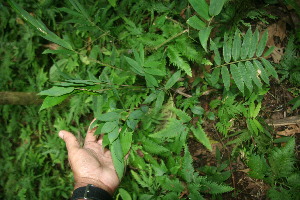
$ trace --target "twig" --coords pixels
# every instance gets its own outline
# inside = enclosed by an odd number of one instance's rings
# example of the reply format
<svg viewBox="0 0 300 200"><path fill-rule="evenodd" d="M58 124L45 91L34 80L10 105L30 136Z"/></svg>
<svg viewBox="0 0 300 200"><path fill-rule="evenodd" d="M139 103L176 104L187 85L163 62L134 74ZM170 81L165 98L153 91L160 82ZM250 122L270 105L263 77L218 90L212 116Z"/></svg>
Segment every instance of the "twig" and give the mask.
<svg viewBox="0 0 300 200"><path fill-rule="evenodd" d="M178 37L187 32L188 32L188 29L185 30L173 36L166 40L162 43L153 49L156 50L157 50L164 45L174 39Z"/></svg>

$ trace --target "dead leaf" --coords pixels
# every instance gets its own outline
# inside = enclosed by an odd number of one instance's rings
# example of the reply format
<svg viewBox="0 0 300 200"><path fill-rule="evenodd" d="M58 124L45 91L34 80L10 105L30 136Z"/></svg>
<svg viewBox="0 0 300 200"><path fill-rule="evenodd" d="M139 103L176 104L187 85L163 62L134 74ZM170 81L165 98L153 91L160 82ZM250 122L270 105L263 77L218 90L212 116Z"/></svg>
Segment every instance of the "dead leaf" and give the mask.
<svg viewBox="0 0 300 200"><path fill-rule="evenodd" d="M279 131L275 134L277 134L277 137L284 136L293 136L297 133L300 133L300 127L297 125L290 125L288 128L283 131Z"/></svg>
<svg viewBox="0 0 300 200"><path fill-rule="evenodd" d="M284 52L284 48L279 48L275 46L274 50L271 55L272 59L273 57L273 62L276 63L280 63L280 61L284 53L282 52Z"/></svg>

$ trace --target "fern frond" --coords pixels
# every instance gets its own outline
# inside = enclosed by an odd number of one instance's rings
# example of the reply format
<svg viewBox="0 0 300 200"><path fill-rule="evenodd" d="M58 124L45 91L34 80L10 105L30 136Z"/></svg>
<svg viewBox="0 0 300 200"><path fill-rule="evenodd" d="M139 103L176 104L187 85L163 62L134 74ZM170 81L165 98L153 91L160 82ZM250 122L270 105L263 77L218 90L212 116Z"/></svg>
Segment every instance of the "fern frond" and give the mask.
<svg viewBox="0 0 300 200"><path fill-rule="evenodd" d="M265 158L262 156L256 155L252 155L249 160L248 165L251 170L249 173L250 176L257 179L261 179L263 180L269 169L269 167L267 163Z"/></svg>
<svg viewBox="0 0 300 200"><path fill-rule="evenodd" d="M295 161L294 152L295 144L295 140L294 138L290 140L289 140L284 147L280 148L277 148L273 150L269 158L269 161L272 173L278 178L283 177L287 177L293 172L294 168Z"/></svg>
<svg viewBox="0 0 300 200"><path fill-rule="evenodd" d="M169 151L168 149L151 140L147 138L143 138L143 147L147 152L155 154L160 155L164 153Z"/></svg>
<svg viewBox="0 0 300 200"><path fill-rule="evenodd" d="M203 184L202 188L203 187L202 191L206 193L213 194L220 194L232 191L234 188L231 187L227 185L219 184L215 182L212 182L207 180L203 180L202 184Z"/></svg>
<svg viewBox="0 0 300 200"><path fill-rule="evenodd" d="M212 40L210 43L211 47L209 48L214 51L215 55L214 59L217 65L216 67L221 67L222 81L226 90L229 90L230 86L230 74L231 74L235 84L240 91L244 94L246 87L251 94L254 89L254 84L260 89L262 88L262 84L261 80L268 85L270 84L269 77L272 76L278 80L278 76L274 68L271 63L262 57L266 44L268 36L267 30L263 35L259 41L259 33L257 29L253 35L250 29L249 29L246 34L242 37L239 30L237 29L233 37L228 35L227 32L224 36L224 40L222 49L224 61L223 65L220 56L219 58L219 53L215 43ZM227 68L230 67L230 73Z"/></svg>
<svg viewBox="0 0 300 200"><path fill-rule="evenodd" d="M192 76L192 73L191 68L187 62L183 59L181 54L174 46L170 45L168 48L168 50L167 54L169 58L171 63L178 67L178 68L183 70L187 75Z"/></svg>
<svg viewBox="0 0 300 200"><path fill-rule="evenodd" d="M149 135L149 137L156 138L170 138L179 137L185 130L186 126L182 124L183 123L179 120L172 118L170 118L168 122L168 123L165 128L155 133Z"/></svg>

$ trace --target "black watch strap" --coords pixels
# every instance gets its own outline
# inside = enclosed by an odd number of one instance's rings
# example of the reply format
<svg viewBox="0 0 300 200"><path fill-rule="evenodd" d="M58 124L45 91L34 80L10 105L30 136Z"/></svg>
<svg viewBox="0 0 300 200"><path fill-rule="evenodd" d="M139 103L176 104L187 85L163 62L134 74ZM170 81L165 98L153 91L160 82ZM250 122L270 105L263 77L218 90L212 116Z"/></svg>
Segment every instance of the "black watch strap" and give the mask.
<svg viewBox="0 0 300 200"><path fill-rule="evenodd" d="M106 191L100 188L94 186L90 184L89 184L85 187L80 187L74 190L73 193L71 200L85 199L90 200L112 200L112 198L110 194Z"/></svg>

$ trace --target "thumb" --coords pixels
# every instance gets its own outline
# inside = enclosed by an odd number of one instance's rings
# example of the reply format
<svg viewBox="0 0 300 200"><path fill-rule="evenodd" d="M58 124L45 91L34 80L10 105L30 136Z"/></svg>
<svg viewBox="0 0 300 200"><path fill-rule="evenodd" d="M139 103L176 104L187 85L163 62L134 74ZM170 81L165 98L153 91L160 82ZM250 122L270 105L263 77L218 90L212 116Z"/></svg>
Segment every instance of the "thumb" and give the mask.
<svg viewBox="0 0 300 200"><path fill-rule="evenodd" d="M59 137L65 141L67 149L69 153L72 151L79 149L80 147L79 143L76 138L73 134L67 131L63 130L62 129L59 133Z"/></svg>

